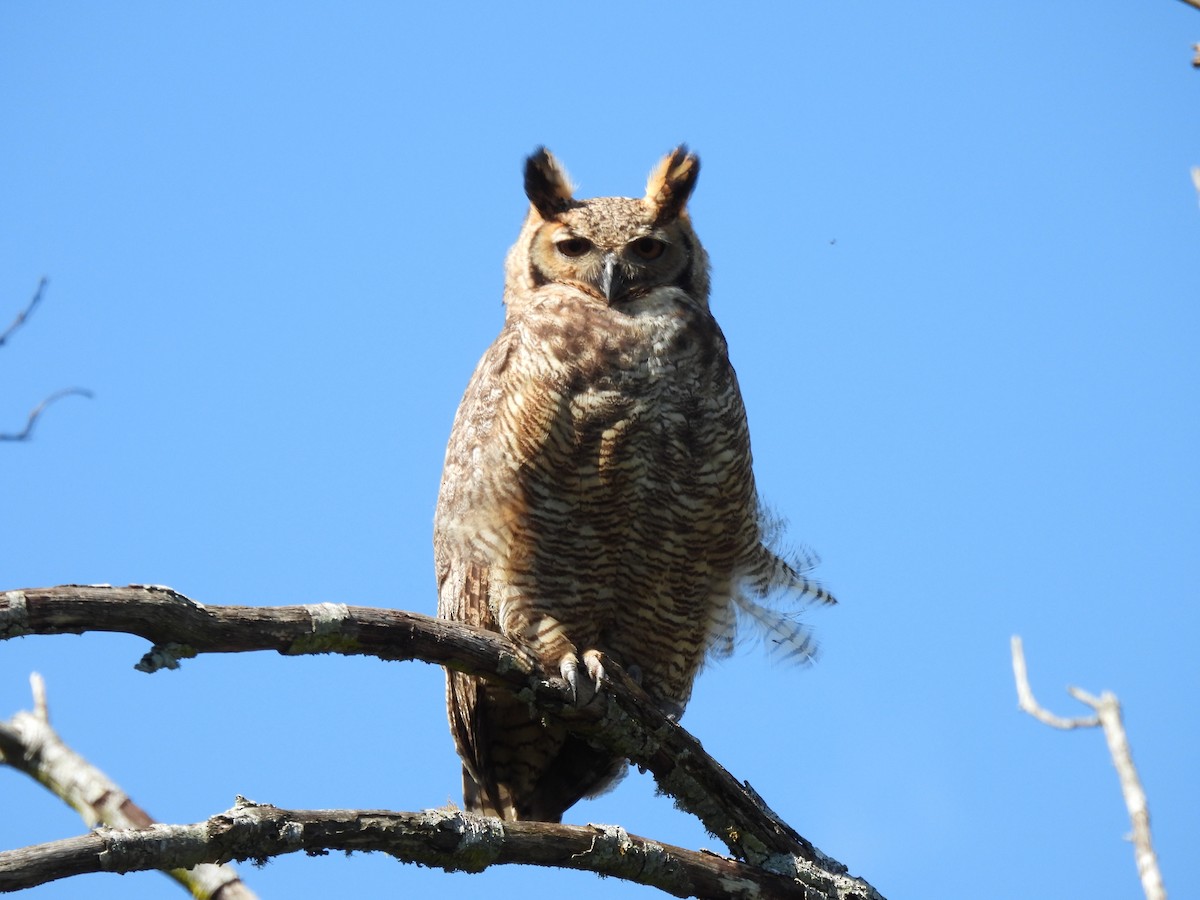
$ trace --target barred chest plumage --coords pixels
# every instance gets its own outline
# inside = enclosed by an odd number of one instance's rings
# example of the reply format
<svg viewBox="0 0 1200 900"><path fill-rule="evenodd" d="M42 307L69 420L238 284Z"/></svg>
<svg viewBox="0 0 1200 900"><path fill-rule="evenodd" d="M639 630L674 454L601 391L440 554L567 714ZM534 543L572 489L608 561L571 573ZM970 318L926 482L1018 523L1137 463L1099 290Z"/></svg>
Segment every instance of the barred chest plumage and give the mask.
<svg viewBox="0 0 1200 900"><path fill-rule="evenodd" d="M758 542L755 501L743 409L721 332L710 314L674 288L659 288L627 311L554 294L530 304L527 315L509 322L523 346L537 350L539 376L525 389L554 395L562 411L537 441L541 449L517 468L523 513L514 524L513 539L496 568L497 617L504 631L537 651L561 643L600 650L640 672L648 691L667 707L682 710L717 616L729 602L738 561ZM548 654L571 652L561 645Z"/></svg>

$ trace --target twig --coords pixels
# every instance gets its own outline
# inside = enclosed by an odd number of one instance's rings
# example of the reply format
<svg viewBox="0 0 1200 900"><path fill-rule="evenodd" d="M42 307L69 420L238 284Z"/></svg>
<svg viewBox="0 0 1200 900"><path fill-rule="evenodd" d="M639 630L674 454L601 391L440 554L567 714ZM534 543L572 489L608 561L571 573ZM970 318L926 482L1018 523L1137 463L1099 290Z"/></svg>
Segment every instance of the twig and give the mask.
<svg viewBox="0 0 1200 900"><path fill-rule="evenodd" d="M15 320L0 336L0 348L22 326L42 299L44 290L48 283L47 277L42 276L33 296L25 308L19 312Z"/></svg>
<svg viewBox="0 0 1200 900"><path fill-rule="evenodd" d="M30 438L35 423L44 410L51 404L65 396L74 395L82 396L90 399L94 396L91 391L81 388L67 388L55 392L46 398L31 411L24 427L19 433L0 433L0 441L24 441Z"/></svg>
<svg viewBox="0 0 1200 900"><path fill-rule="evenodd" d="M24 427L19 433L0 433L0 441L25 441L30 438L34 425L44 410L50 405L65 396L76 395L93 398L92 392L82 388L66 388L58 391L47 397L30 412ZM23 326L42 299L49 279L42 277L33 296L24 309L19 312L14 320L6 330L0 334L0 347Z"/></svg>
<svg viewBox="0 0 1200 900"><path fill-rule="evenodd" d="M1028 679L1022 642L1019 636L1013 636L1011 640L1012 662L1020 708L1027 713L1045 724L1058 729L1067 730L1082 727L1095 727L1100 724L1099 716L1090 716L1067 719L1056 716L1040 706L1034 697Z"/></svg>
<svg viewBox="0 0 1200 900"><path fill-rule="evenodd" d="M6 722L0 722L0 761L32 777L77 811L89 828L101 823L117 829L143 829L157 823L101 771L66 745L50 724L43 680L36 673L30 676L35 708L32 712L19 712ZM201 864L191 868L168 868L167 874L186 888L193 897L204 900L255 900L256 895L246 887L232 866Z"/></svg>
<svg viewBox="0 0 1200 900"><path fill-rule="evenodd" d="M611 661L604 664L613 681L594 703L577 709L564 682L547 678L524 653L499 634L410 612L335 604L287 607L203 606L166 587L147 586L114 587L103 585L29 589L0 593L0 639L23 634L50 634L107 631L139 635L155 643L137 667L147 671L179 665L179 660L202 653L275 650L286 655L321 653L374 656L391 660L418 659L487 678L526 695L544 714L653 773L659 786L727 845L732 853L751 865L798 880L812 895L833 898L881 898L869 884L846 874L846 867L824 855L772 812L747 783L736 780L704 751L698 740L666 716Z"/></svg>
<svg viewBox="0 0 1200 900"><path fill-rule="evenodd" d="M1078 688L1068 687L1071 695L1094 710L1096 715L1069 719L1058 718L1038 705L1029 686L1022 644L1019 635L1011 638L1012 659L1020 708L1047 725L1062 729L1099 726L1103 728L1111 757L1117 771L1126 806L1132 822L1135 858L1146 900L1166 900L1166 892L1152 845L1147 800L1132 760L1131 752L1122 723L1120 705L1116 696L1108 691L1096 697Z"/></svg>

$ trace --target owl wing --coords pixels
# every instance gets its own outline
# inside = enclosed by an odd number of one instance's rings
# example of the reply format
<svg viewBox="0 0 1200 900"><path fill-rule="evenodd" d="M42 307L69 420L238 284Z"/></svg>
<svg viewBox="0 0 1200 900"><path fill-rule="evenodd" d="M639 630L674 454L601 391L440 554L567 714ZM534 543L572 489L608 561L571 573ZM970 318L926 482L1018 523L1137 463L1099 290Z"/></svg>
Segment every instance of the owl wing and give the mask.
<svg viewBox="0 0 1200 900"><path fill-rule="evenodd" d="M470 560L482 565L503 557L512 541L513 526L525 513L526 500L520 476L523 466L540 451L552 429L564 419L562 396L549 389L533 355L528 351L518 327L506 326L479 362L459 406L447 448L435 520L434 538L435 562L439 586L448 581L451 568ZM469 622L473 614L460 606L481 599L456 592L439 594L439 616Z"/></svg>
<svg viewBox="0 0 1200 900"><path fill-rule="evenodd" d="M514 524L524 518L526 501L520 469L543 449L553 432L570 422L565 392L551 390L548 377L524 344L519 328L506 327L478 364L459 409L448 446L435 523L435 561L439 591L439 616L501 633L497 614L503 583L489 562L507 558L512 549ZM620 772L620 762L598 753L560 727L547 725L510 692L463 673L447 672L448 709L451 728L463 765L464 802L468 809L507 819L559 820L564 810Z"/></svg>
<svg viewBox="0 0 1200 900"><path fill-rule="evenodd" d="M509 360L512 336L507 330L498 337L479 362L460 403L449 439L435 518L434 545L439 617L499 632L489 595L490 569L478 549L478 528L472 528L472 518L481 515L497 485L495 462L483 458L483 448L493 443L498 408L503 394L503 376ZM477 678L447 670L447 705L452 735L463 763L464 803L470 809L503 816L503 803L495 779L487 776L496 770L491 758L492 736L487 687Z"/></svg>

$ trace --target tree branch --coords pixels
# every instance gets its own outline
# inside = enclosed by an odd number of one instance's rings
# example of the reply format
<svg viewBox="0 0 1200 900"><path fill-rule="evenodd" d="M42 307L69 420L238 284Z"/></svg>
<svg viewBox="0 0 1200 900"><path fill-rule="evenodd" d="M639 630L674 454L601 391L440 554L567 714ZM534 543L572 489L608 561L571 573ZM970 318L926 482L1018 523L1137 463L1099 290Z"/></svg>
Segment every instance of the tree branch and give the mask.
<svg viewBox="0 0 1200 900"><path fill-rule="evenodd" d="M799 882L794 896L883 899L868 883L848 876L846 867L822 853L770 810L748 783L739 782L705 752L698 740L665 715L610 659L604 662L611 681L595 702L577 709L565 684L542 673L525 653L499 634L410 612L335 604L283 607L203 606L166 587L61 586L0 593L0 639L25 634L52 634L103 631L140 635L155 644L136 666L145 671L177 666L180 659L204 653L273 650L288 655L332 652L349 655L371 655L387 660L419 659L503 683L573 731L652 772L659 786L748 864Z"/></svg>
<svg viewBox="0 0 1200 900"><path fill-rule="evenodd" d="M1145 896L1149 900L1166 900L1166 892L1152 845L1147 800L1136 771L1122 722L1119 701L1114 694L1105 691L1099 698L1075 687L1068 687L1069 694L1095 711L1096 715L1071 719L1060 718L1040 707L1034 699L1028 681L1022 643L1019 635L1011 638L1011 652L1020 708L1045 724L1062 729L1099 726L1103 728L1112 760L1117 771L1127 809L1132 822L1135 857Z"/></svg>
<svg viewBox="0 0 1200 900"><path fill-rule="evenodd" d="M319 856L331 850L387 853L401 860L452 871L477 872L498 864L525 864L586 870L657 888L678 897L733 896L783 898L800 896L791 879L715 855L659 844L610 826L574 826L535 822L508 822L451 809L402 812L379 810L285 810L240 799L232 809L193 825L158 825L136 830L103 830L89 835L0 853L0 891L18 890L72 875L105 871L122 873L192 865L201 861L254 860L300 851Z"/></svg>
<svg viewBox="0 0 1200 900"><path fill-rule="evenodd" d="M40 676L33 674L31 678L35 710L18 712L9 720L0 724L0 761L36 780L78 812L90 829L100 823L118 829L143 829L157 823L101 771L65 744L50 724L44 684ZM256 895L246 887L233 867L201 864L191 868L171 868L165 873L185 887L196 900L255 900Z"/></svg>

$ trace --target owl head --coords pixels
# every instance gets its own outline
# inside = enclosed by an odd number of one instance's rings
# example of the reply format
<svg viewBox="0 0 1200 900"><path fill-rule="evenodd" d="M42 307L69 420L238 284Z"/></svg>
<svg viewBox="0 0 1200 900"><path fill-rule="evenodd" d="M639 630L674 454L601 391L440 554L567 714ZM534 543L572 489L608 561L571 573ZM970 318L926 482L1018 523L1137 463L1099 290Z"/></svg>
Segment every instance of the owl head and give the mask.
<svg viewBox="0 0 1200 900"><path fill-rule="evenodd" d="M608 197L577 200L564 167L544 148L540 148L525 160L525 191L531 205L522 230L507 259L505 300L510 314L531 302L548 286L565 287L579 293L582 299L634 314L640 301L663 289L677 290L696 304L707 309L709 285L708 257L693 230L686 207L699 173L699 158L681 145L663 158L649 176L644 198Z"/></svg>

